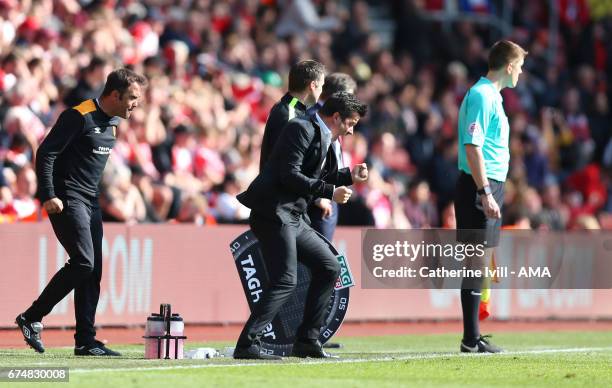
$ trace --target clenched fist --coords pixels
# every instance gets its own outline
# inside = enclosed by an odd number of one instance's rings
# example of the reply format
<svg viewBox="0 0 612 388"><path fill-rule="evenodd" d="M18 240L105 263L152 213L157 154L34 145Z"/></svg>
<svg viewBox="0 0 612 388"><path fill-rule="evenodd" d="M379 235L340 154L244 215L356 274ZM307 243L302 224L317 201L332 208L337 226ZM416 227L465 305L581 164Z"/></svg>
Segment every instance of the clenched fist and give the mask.
<svg viewBox="0 0 612 388"><path fill-rule="evenodd" d="M352 179L354 183L362 183L368 180L368 171L366 163L362 163L360 164L355 165L352 171Z"/></svg>
<svg viewBox="0 0 612 388"><path fill-rule="evenodd" d="M336 188L335 188L332 199L336 202L340 204L342 204L346 203L349 199L353 191L345 186L341 186Z"/></svg>

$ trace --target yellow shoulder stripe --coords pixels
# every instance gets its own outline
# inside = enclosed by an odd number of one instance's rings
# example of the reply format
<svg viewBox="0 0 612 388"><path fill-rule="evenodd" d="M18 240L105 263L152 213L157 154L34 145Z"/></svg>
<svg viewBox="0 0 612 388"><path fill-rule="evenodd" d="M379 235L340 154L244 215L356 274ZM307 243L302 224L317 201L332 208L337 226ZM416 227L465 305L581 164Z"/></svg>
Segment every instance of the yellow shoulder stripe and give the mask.
<svg viewBox="0 0 612 388"><path fill-rule="evenodd" d="M74 109L78 111L83 116L87 114L96 110L97 109L95 104L93 100L89 99L74 107Z"/></svg>

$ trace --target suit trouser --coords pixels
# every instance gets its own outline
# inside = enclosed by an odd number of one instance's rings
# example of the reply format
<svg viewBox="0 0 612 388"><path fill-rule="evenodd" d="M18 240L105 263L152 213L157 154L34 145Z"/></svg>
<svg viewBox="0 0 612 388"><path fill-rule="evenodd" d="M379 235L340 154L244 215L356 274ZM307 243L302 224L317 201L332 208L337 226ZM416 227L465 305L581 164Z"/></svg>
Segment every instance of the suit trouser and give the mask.
<svg viewBox="0 0 612 388"><path fill-rule="evenodd" d="M249 220L252 231L258 239L269 277L270 285L261 299L255 306L240 335L237 346L246 347L258 342L264 329L274 318L280 309L293 293L297 283L297 264L298 260L310 269L312 276L307 295L303 320L296 334L297 340L317 340L324 322L325 315L340 269L339 263L327 244L303 219L301 214L296 213L283 216L283 220L270 218L252 212Z"/></svg>
<svg viewBox="0 0 612 388"><path fill-rule="evenodd" d="M332 241L338 221L338 216L339 208L336 202L332 201L331 204L332 208L332 212L330 216L326 218L323 217L323 210L315 205L313 203L309 208L308 214L311 221L311 225L314 230L320 233L324 236L330 241Z"/></svg>
<svg viewBox="0 0 612 388"><path fill-rule="evenodd" d="M77 346L86 345L92 342L95 337L96 332L94 327L96 310L100 293L100 283L102 275L102 245L103 229L100 209L97 204L91 205L77 199L64 200L64 208L61 213L50 215L49 218L56 236L70 257L68 261L53 277L38 298L24 314L29 321L41 321L43 317L49 314L55 305L59 302L74 289L74 300L76 324L75 342Z"/></svg>

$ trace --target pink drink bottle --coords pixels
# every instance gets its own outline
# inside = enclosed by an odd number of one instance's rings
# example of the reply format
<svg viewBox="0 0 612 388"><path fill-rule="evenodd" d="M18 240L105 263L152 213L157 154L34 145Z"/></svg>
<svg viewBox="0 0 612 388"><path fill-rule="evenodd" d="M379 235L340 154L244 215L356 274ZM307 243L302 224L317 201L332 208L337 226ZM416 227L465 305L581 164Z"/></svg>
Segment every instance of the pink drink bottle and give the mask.
<svg viewBox="0 0 612 388"><path fill-rule="evenodd" d="M145 338L145 358L150 359L164 358L166 354L166 340L154 338ZM163 317L159 314L152 313L147 319L145 331L145 337L152 336L165 336L165 325Z"/></svg>
<svg viewBox="0 0 612 388"><path fill-rule="evenodd" d="M180 338L178 339L170 339L170 345L169 352L170 358L179 359L184 359L184 339ZM182 317L178 314L172 314L171 320L170 331L170 335L175 336L184 336L184 322Z"/></svg>

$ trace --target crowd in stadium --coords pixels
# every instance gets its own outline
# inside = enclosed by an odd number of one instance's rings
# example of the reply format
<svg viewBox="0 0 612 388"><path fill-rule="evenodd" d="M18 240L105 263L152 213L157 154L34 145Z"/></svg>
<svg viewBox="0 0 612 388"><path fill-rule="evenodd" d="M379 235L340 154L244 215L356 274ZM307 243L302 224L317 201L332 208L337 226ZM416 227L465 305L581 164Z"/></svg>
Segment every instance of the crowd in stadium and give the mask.
<svg viewBox="0 0 612 388"><path fill-rule="evenodd" d="M124 222L189 222L204 224L245 222L250 212L234 198L257 176L263 128L271 106L285 94L288 68L298 60L313 58L323 63L328 71L348 72L357 82L356 95L371 108L352 136L342 139L344 164L368 163L371 179L356 188L357 194L340 210L340 224L399 228L454 227L452 202L457 174L457 112L465 91L487 71L487 48L496 38L487 26L465 21L454 23L449 30L423 18L424 8L433 1L401 0L388 2L395 25L395 39L388 47L372 29L367 1L254 0L96 1L60 0L0 0L0 223L39 220L42 216L35 195L37 188L33 167L36 149L63 109L99 95L109 71L125 65L148 76L149 83L143 105L119 125L116 144L103 176L100 200L105 220ZM504 224L525 228L574 229L612 228L612 123L610 113L612 78L612 19L592 16L588 1L575 1L572 10L561 0L558 43L554 58L549 58L548 2L515 1L512 39L529 51L518 88L503 90L504 106L511 122L511 165L503 210Z"/></svg>

